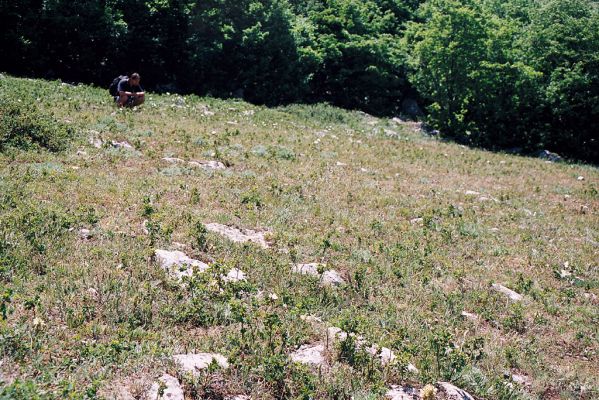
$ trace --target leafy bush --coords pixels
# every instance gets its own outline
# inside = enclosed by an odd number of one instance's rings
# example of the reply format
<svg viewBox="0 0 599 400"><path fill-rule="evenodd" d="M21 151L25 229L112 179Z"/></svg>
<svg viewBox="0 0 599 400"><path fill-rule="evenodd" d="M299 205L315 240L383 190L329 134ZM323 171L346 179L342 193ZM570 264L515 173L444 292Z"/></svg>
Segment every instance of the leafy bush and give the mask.
<svg viewBox="0 0 599 400"><path fill-rule="evenodd" d="M40 148L44 148L54 152L66 149L69 141L72 136L72 129L59 122L52 116L41 111L31 104L12 99L3 99L0 103L0 151L5 151L8 147L13 147L26 150Z"/></svg>

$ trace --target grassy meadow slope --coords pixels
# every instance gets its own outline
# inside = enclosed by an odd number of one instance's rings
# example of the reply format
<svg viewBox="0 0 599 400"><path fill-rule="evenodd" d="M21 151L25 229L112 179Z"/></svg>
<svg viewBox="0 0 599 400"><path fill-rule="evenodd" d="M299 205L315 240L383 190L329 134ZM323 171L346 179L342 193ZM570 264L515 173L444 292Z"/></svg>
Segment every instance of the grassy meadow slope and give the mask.
<svg viewBox="0 0 599 400"><path fill-rule="evenodd" d="M105 89L1 76L0 95L35 104L70 130L72 139L64 151L5 149L0 155L0 380L0 399L55 398L115 398L125 389L138 396L164 371L178 374L168 356L195 351L217 352L229 357L229 369L212 368L196 379L181 376L188 398L220 399L243 393L255 399L296 398L382 399L390 385L410 383L419 387L444 379L483 399L590 399L599 397L599 171L592 166L564 164L476 150L424 136L415 123L400 123L321 105L269 109L237 101L150 94L144 106L133 110L116 110ZM331 366L317 370L292 362L287 355L303 344L315 342L328 326L337 326L393 350L398 360L384 367L343 343L329 354ZM154 260L154 249L181 249L191 257L212 263L210 272L183 285L173 282ZM269 248L231 242L204 229L211 222L268 231ZM292 263L322 262L340 272L346 282L338 287L322 287L316 278L291 273ZM222 161L228 168L214 171L163 161L163 157ZM247 283L225 285L210 279L233 266L247 273ZM497 282L525 296L515 303L490 287ZM134 149L114 147L110 141L129 142ZM420 372L405 368L411 362ZM463 310L477 317L463 317Z"/></svg>

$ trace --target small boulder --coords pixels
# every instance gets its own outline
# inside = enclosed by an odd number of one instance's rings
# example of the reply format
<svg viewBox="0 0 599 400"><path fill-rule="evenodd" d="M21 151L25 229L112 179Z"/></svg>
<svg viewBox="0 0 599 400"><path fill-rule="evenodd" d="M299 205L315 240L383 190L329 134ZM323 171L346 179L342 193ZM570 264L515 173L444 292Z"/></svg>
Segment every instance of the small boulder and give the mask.
<svg viewBox="0 0 599 400"><path fill-rule="evenodd" d="M184 253L180 251L170 251L157 249L155 252L156 261L169 275L175 279L180 280L187 276L189 277L193 275L194 268L199 272L205 272L209 267L208 265L198 260L193 259L189 257Z"/></svg>
<svg viewBox="0 0 599 400"><path fill-rule="evenodd" d="M150 389L146 397L150 400L185 400L184 393L179 381L174 377L165 373L163 376L158 379L158 382L155 382Z"/></svg>
<svg viewBox="0 0 599 400"><path fill-rule="evenodd" d="M524 297L520 294L500 284L495 283L493 284L492 285L492 289L507 296L510 300L515 302L522 301Z"/></svg>
<svg viewBox="0 0 599 400"><path fill-rule="evenodd" d="M223 281L230 283L242 281L246 281L246 276L244 272L236 268L232 268L227 274L222 277Z"/></svg>
<svg viewBox="0 0 599 400"><path fill-rule="evenodd" d="M555 162L559 162L564 161L562 157L556 153L551 152L547 150L541 150L543 151L539 151L536 155L537 157L548 161Z"/></svg>
<svg viewBox="0 0 599 400"><path fill-rule="evenodd" d="M120 142L116 141L112 141L111 143L113 147L118 148L130 150L133 150L134 148L131 144L126 141Z"/></svg>
<svg viewBox="0 0 599 400"><path fill-rule="evenodd" d="M297 350L290 354L291 359L295 362L308 365L317 366L324 365L326 361L324 355L325 351L325 347L323 344L307 345L303 345Z"/></svg>

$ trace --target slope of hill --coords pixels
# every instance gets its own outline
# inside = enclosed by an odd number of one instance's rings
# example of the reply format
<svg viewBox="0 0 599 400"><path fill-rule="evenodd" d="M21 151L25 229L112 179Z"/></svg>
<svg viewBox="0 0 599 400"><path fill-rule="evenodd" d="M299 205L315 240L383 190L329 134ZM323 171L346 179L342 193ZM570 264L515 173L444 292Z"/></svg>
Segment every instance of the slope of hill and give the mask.
<svg viewBox="0 0 599 400"><path fill-rule="evenodd" d="M422 135L417 124L387 120L322 105L268 109L241 102L172 95L150 95L145 105L135 110L116 110L104 89L1 76L0 97L54 115L56 126L72 136L63 151L5 148L0 155L0 374L2 399L57 398L142 398L147 395L209 399L332 398L374 399L410 391L407 385L438 398L452 398L439 382L450 382L480 399L599 397L599 268L599 174L596 168L473 150ZM223 355L189 358L171 356L203 353ZM3 131L10 119L3 110Z"/></svg>

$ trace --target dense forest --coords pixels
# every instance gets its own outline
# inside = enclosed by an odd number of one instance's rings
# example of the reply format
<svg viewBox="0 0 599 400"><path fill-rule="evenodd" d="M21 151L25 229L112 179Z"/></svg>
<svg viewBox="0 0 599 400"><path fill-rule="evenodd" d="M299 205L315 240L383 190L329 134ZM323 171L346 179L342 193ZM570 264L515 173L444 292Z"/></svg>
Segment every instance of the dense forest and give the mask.
<svg viewBox="0 0 599 400"><path fill-rule="evenodd" d="M468 144L493 149L515 149L528 154L545 148L571 158L597 162L599 158L599 2L588 0L149 0L0 0L1 48L0 70L15 74L108 85L116 74L139 71L147 89L217 96L239 96L254 103L274 105L296 102L325 102L378 115L398 115L403 105L417 100L426 111L428 123L444 136Z"/></svg>

